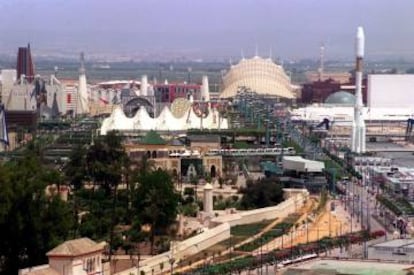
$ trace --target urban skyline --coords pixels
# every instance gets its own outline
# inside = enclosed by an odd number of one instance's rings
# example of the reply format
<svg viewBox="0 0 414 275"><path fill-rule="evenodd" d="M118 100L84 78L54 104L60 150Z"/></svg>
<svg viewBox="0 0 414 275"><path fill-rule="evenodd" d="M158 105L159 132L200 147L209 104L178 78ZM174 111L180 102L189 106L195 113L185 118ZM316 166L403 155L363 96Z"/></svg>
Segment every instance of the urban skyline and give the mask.
<svg viewBox="0 0 414 275"><path fill-rule="evenodd" d="M89 52L101 58L130 56L145 60L147 57L172 55L195 59L227 58L240 55L242 49L247 56L254 54L257 46L262 56L272 55L288 60L318 57L319 46L323 43L326 48L326 59L348 59L352 57L352 32L356 26L363 25L370 40L367 46L367 59L397 58L411 58L413 51L411 47L413 32L410 27L412 22L409 12L414 8L414 2L404 0L390 5L385 1L310 1L298 0L286 2L276 1L222 1L192 2L183 0L171 1L102 1L55 1L45 0L34 3L26 0L15 0L0 4L0 10L4 16L0 32L7 38L0 43L0 54L14 54L16 47L30 42L36 46L38 54L72 56L81 51Z"/></svg>

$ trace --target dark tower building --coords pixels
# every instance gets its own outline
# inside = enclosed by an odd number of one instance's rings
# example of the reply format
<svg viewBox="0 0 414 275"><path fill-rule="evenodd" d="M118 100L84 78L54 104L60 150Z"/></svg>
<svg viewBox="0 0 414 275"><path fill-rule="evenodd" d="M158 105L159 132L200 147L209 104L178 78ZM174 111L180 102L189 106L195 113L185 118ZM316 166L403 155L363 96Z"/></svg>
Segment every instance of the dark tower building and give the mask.
<svg viewBox="0 0 414 275"><path fill-rule="evenodd" d="M17 77L19 80L22 74L26 76L27 81L30 83L34 80L34 68L30 49L30 45L29 43L27 47L19 47L18 51L16 68L17 72Z"/></svg>

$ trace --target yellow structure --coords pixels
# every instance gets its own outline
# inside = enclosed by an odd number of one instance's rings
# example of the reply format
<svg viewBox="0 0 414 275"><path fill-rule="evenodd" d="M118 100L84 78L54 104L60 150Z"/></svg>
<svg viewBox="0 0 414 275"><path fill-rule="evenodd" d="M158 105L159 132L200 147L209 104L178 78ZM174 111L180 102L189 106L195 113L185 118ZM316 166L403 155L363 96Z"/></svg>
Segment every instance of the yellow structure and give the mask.
<svg viewBox="0 0 414 275"><path fill-rule="evenodd" d="M230 98L235 96L240 88L243 87L249 88L259 94L275 97L278 97L291 99L296 98L295 91L298 88L291 84L289 76L285 72L282 66L276 64L270 59L266 59L256 56L250 59L242 59L237 65L232 65L230 69L223 78L223 82L222 91L220 95L221 98Z"/></svg>

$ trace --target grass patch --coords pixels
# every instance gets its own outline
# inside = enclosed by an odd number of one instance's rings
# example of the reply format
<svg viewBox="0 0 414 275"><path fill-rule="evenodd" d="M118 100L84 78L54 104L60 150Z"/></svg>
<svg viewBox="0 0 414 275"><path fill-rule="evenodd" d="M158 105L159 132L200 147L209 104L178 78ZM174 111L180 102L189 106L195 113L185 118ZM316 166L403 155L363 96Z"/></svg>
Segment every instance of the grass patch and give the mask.
<svg viewBox="0 0 414 275"><path fill-rule="evenodd" d="M264 220L264 221L257 223L241 225L236 225L238 226L231 227L231 235L236 236L249 236L255 235L262 231L268 225L274 221L271 220Z"/></svg>
<svg viewBox="0 0 414 275"><path fill-rule="evenodd" d="M265 233L260 237L254 240L239 247L238 250L248 252L250 252L256 249L270 241L276 238L281 236L289 231L296 223L299 220L300 216L299 214L292 214L283 219L283 221L277 224L273 227L267 232Z"/></svg>

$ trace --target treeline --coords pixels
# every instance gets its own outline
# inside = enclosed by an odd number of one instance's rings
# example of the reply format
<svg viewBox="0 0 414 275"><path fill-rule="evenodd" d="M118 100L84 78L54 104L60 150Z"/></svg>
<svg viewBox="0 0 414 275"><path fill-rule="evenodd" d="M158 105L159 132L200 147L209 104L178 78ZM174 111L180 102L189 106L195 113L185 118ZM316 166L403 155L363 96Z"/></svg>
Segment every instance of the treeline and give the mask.
<svg viewBox="0 0 414 275"><path fill-rule="evenodd" d="M175 191L172 177L168 171L155 170L154 163L145 158L136 162L129 159L122 145L122 138L115 133L111 133L106 136L96 138L92 145L80 146L73 151L69 162L63 169L42 163L41 154L42 147L36 141L26 149L22 157L0 165L0 274L16 274L18 269L30 266L47 263L45 253L65 240L82 237L89 237L97 241L106 241L109 245L109 255L122 248L126 253L138 253L138 243L144 241L149 242L151 254L157 249L168 249L168 240L160 236L174 236L174 224L176 219L180 197ZM63 186L71 187L67 202L62 201L58 191Z"/></svg>

